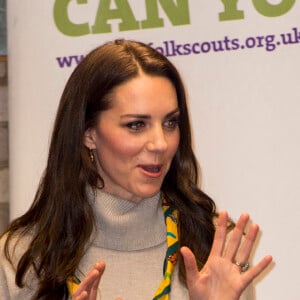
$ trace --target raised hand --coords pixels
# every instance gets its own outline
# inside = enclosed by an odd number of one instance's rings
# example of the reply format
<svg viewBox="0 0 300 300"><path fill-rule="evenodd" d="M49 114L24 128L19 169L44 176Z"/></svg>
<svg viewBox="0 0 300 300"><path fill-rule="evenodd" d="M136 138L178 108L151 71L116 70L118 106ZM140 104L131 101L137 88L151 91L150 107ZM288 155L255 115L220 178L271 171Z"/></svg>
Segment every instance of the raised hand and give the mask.
<svg viewBox="0 0 300 300"><path fill-rule="evenodd" d="M76 291L72 296L72 300L96 300L97 298L98 289L100 281L105 269L105 263L101 261L97 262L88 274L84 279L79 285Z"/></svg>
<svg viewBox="0 0 300 300"><path fill-rule="evenodd" d="M99 291L99 286L100 280L104 272L105 268L105 263L102 261L98 261L94 266L88 274L84 279L79 285L76 291L72 296L72 300L95 300L100 298L101 300L101 297L97 296L97 295ZM117 298L114 300L122 300L121 298Z"/></svg>
<svg viewBox="0 0 300 300"><path fill-rule="evenodd" d="M242 293L252 280L257 276L271 263L272 259L270 255L263 258L259 263L247 270L247 266L242 267L247 263L253 247L259 228L257 224L252 224L244 239L243 233L249 220L249 214L242 214L239 219L230 235L230 238L227 245L226 244L228 215L227 212L220 212L219 217L211 252L205 265L199 273L194 255L188 247L181 247L181 252L183 256L186 270L187 281L187 285L189 292L190 300L235 300L239 299Z"/></svg>

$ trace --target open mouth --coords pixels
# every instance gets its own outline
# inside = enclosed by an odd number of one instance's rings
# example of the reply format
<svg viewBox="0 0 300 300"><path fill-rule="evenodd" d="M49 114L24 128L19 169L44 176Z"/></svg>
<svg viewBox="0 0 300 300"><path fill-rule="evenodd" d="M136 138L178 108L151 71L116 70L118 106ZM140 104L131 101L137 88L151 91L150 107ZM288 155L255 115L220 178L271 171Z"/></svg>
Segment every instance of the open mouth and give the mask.
<svg viewBox="0 0 300 300"><path fill-rule="evenodd" d="M150 173L157 174L161 172L162 166L160 165L140 165L139 167L143 169L145 172Z"/></svg>
<svg viewBox="0 0 300 300"><path fill-rule="evenodd" d="M145 171L153 173L157 173L160 172L161 168L161 166L141 166Z"/></svg>

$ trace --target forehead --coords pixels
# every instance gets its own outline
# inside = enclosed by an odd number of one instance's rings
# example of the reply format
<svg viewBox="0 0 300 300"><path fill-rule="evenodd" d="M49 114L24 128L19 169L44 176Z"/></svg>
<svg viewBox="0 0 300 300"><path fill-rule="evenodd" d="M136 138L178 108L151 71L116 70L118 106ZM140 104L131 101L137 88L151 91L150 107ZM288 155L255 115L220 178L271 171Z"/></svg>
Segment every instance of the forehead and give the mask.
<svg viewBox="0 0 300 300"><path fill-rule="evenodd" d="M128 110L132 110L139 111L137 110L157 109L162 111L170 109L171 110L178 106L177 99L176 91L172 82L168 78L160 76L153 76L142 74L116 87L113 91L111 95L112 101L112 109Z"/></svg>

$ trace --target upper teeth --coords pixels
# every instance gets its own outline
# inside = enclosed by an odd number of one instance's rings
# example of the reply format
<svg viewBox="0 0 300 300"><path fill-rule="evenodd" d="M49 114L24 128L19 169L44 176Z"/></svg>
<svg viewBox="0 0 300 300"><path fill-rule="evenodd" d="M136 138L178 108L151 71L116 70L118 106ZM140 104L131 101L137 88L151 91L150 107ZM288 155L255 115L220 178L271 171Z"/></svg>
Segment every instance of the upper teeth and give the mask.
<svg viewBox="0 0 300 300"><path fill-rule="evenodd" d="M148 171L153 172L157 172L161 169L160 168L156 166L152 167L148 166L144 166L143 168Z"/></svg>

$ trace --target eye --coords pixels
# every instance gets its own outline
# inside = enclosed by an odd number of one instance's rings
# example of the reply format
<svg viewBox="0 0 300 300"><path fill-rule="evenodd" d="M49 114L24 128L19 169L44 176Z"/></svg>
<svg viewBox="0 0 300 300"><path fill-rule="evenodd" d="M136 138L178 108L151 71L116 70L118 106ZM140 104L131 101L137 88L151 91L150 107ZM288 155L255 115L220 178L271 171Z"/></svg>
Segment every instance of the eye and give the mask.
<svg viewBox="0 0 300 300"><path fill-rule="evenodd" d="M131 130L134 131L138 131L142 129L144 126L145 128L145 123L142 121L132 121L134 122L127 123L126 126L127 127Z"/></svg>
<svg viewBox="0 0 300 300"><path fill-rule="evenodd" d="M179 120L179 118L177 117L173 117L175 118L168 119L163 123L164 127L166 127L168 129L174 129L178 126Z"/></svg>

